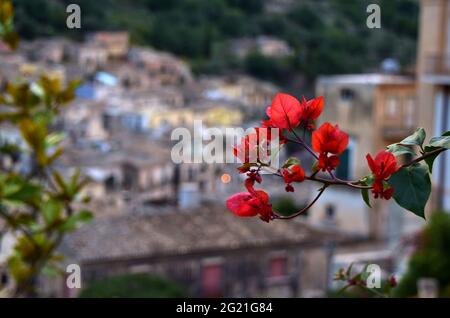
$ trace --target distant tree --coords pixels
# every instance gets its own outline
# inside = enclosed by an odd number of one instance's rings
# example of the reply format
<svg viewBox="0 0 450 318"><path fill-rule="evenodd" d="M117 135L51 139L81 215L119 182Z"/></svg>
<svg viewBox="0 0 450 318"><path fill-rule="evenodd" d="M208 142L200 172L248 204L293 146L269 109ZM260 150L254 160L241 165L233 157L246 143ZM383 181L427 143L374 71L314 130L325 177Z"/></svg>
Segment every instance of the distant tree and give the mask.
<svg viewBox="0 0 450 318"><path fill-rule="evenodd" d="M286 82L289 78L292 71L290 67L290 59L286 58L280 58L268 57L261 54L257 52L253 52L248 55L245 59L245 70L250 74L256 77L267 80L271 80L280 83Z"/></svg>
<svg viewBox="0 0 450 318"><path fill-rule="evenodd" d="M197 70L204 69L212 73L217 64L212 53L213 47L233 38L269 35L284 39L296 52L296 58L281 63L273 62L266 68L260 65L261 58L251 57L250 68L243 63L239 70L246 71L251 70L253 74L270 80L284 78L292 72L296 72L306 76L309 82L313 81L318 74L330 74L369 71L377 68L380 62L386 58L396 58L404 67L412 64L415 58L419 6L417 0L328 0L324 1L312 0L295 1L289 10L282 14L265 12L263 0L136 0L131 2L127 0L104 0L100 1L84 0L76 1L82 8L82 29L76 31L61 27L61 21L65 21L65 8L72 0L15 0L17 7L18 32L26 38L34 38L43 36L62 35L82 40L84 33L96 30L113 30L122 29L130 32L132 41L139 44L149 45L162 50L166 50L187 58ZM365 25L366 16L366 6L371 3L379 3L382 9L382 31L369 30ZM219 65L229 69L233 61L226 61ZM223 67L217 67L216 74L223 73ZM267 75L274 70L274 75ZM276 72L287 72L281 75Z"/></svg>
<svg viewBox="0 0 450 318"><path fill-rule="evenodd" d="M291 215L302 209L303 206L296 203L292 198L287 196L283 196L273 202L273 208L278 211L282 211L283 215L287 215L285 216Z"/></svg>
<svg viewBox="0 0 450 318"><path fill-rule="evenodd" d="M438 211L433 214L426 227L421 234L419 240L416 253L410 259L407 272L400 281L398 287L393 290L395 297L411 297L417 295L417 283L419 278L434 278L438 281L440 289L440 297L450 297L450 214Z"/></svg>

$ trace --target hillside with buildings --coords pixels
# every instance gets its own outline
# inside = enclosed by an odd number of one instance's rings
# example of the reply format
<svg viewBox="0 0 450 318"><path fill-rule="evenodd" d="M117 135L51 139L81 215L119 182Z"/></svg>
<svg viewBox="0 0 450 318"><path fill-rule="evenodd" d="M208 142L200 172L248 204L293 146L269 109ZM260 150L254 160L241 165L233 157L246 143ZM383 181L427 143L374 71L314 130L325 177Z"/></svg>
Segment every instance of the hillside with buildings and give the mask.
<svg viewBox="0 0 450 318"><path fill-rule="evenodd" d="M382 60L392 58L397 59L405 70L414 65L417 32L418 0L282 0L186 0L182 1L154 0L138 0L131 3L125 0L77 1L82 10L82 28L71 30L63 27L62 22L65 18L65 7L72 1L66 0L16 0L18 30L22 36L28 39L50 36L64 36L80 40L89 32L100 30L129 30L133 44L149 45L161 50L168 51L188 60L196 73L208 73L219 74L242 71L264 79L274 80L286 86L307 88L311 94L313 86L309 82L319 74L337 74L345 72L377 71ZM365 27L367 16L366 7L372 3L379 3L382 8L382 29L371 30Z"/></svg>
<svg viewBox="0 0 450 318"><path fill-rule="evenodd" d="M380 31L365 28L365 1L321 1L157 0L123 1L80 1L84 14L82 31L62 30L60 10L68 1L17 1L18 31L26 37L15 52L0 45L0 87L15 79L37 80L44 73L65 83L78 78L83 82L76 90L76 99L58 116L54 128L64 133L64 154L54 164L62 176L70 176L78 167L91 181L83 193L91 198L88 207L95 212L95 220L66 237L59 251L67 257L64 262L80 264L83 269L83 285L123 273L149 273L168 278L184 286L191 297L322 297L340 286L331 278L338 269L354 263L356 269L373 262L382 266L384 278L393 273L399 277L406 272L405 265L415 247L413 239L425 222L388 201L375 201L371 210L362 202L360 192L338 187L329 190L305 216L289 222L279 220L267 224L256 219L239 219L225 209L225 198L243 188L244 175L237 174L235 164L215 163L175 163L171 156L174 129L184 127L192 134L203 136L208 128L214 128L227 136L226 128L246 128L258 126L274 96L286 87L302 87L325 99L325 110L318 125L326 121L337 122L350 136L349 146L341 156L336 175L343 180L354 180L369 173L365 157L409 135L419 126L426 127L429 137L450 130L450 76L448 23L450 3L445 0L420 0L420 21L418 0L382 1L383 27ZM310 201L317 189L314 184L301 184L294 194L287 194L274 177L265 176L262 188L269 191L274 205L286 203L295 210ZM427 215L435 209L450 210L449 160L443 154L434 165L433 195L427 208ZM69 290L59 279L42 279L39 285L42 295L75 297L78 290ZM13 233L0 233L0 271L2 284L8 281L4 265L15 241ZM3 122L0 126L0 142L23 146L19 131ZM23 172L30 168L29 158L22 156L14 164L0 156L0 168ZM304 152L283 147L280 162L292 155L302 158L302 166L311 166ZM301 95L304 91L292 90L292 95ZM232 148L224 148L224 155L231 153Z"/></svg>

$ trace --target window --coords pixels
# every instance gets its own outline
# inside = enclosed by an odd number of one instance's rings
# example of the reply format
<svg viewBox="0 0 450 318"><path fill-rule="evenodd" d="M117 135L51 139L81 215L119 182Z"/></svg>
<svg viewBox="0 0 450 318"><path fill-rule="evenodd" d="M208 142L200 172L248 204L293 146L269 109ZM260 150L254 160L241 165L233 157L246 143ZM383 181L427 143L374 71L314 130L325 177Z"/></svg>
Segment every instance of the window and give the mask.
<svg viewBox="0 0 450 318"><path fill-rule="evenodd" d="M405 102L404 109L404 123L406 127L415 127L416 122L415 117L416 103L416 99L413 97L408 97Z"/></svg>
<svg viewBox="0 0 450 318"><path fill-rule="evenodd" d="M340 96L341 100L346 102L350 102L354 100L355 94L353 90L345 88L340 91Z"/></svg>
<svg viewBox="0 0 450 318"><path fill-rule="evenodd" d="M389 118L395 118L399 116L399 109L400 103L398 102L398 98L395 96L390 96L386 98L385 105L385 110L384 112L386 117Z"/></svg>
<svg viewBox="0 0 450 318"><path fill-rule="evenodd" d="M269 270L269 277L272 278L276 278L283 277L287 275L287 260L286 256L275 256L270 259Z"/></svg>
<svg viewBox="0 0 450 318"><path fill-rule="evenodd" d="M203 297L222 297L222 264L218 263L213 264L207 264L203 266L201 282L202 294Z"/></svg>
<svg viewBox="0 0 450 318"><path fill-rule="evenodd" d="M195 175L194 166L190 165L189 167L188 165L188 180L189 182L194 181Z"/></svg>
<svg viewBox="0 0 450 318"><path fill-rule="evenodd" d="M350 179L350 175L349 171L350 169L349 165L350 153L350 149L347 148L339 157L340 163L336 170L336 176L341 179L346 180Z"/></svg>
<svg viewBox="0 0 450 318"><path fill-rule="evenodd" d="M335 206L331 204L330 204L326 206L326 210L325 212L327 221L328 220L334 220L335 218Z"/></svg>
<svg viewBox="0 0 450 318"><path fill-rule="evenodd" d="M340 163L336 170L336 176L341 179L346 180L348 180L352 178L353 172L352 168L352 164L354 160L355 140L354 138L350 138L348 146L344 151L339 157Z"/></svg>

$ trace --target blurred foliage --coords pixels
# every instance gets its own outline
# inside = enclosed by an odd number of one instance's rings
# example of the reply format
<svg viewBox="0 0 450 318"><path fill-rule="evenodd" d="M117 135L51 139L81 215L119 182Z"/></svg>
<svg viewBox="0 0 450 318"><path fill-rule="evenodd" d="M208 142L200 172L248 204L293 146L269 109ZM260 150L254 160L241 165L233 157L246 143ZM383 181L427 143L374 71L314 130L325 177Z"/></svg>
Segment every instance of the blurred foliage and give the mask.
<svg viewBox="0 0 450 318"><path fill-rule="evenodd" d="M417 282L419 278L434 278L439 282L440 290L440 297L450 297L450 273L448 269L450 268L450 215L444 212L436 211L432 215L427 225L420 235L416 253L410 259L407 272L400 281L398 286L394 291L394 296L401 297L408 297L417 296Z"/></svg>
<svg viewBox="0 0 450 318"><path fill-rule="evenodd" d="M353 268L353 263L347 269L341 268L335 275L334 280L337 281L344 282L344 286L338 290L333 290L328 292L328 297L345 298L388 298L397 285L397 282L394 276L391 276L387 279L381 279L379 288L369 288L367 282L371 273L368 270L368 264L359 272L354 273Z"/></svg>
<svg viewBox="0 0 450 318"><path fill-rule="evenodd" d="M96 282L85 288L80 292L79 297L84 298L170 298L185 297L187 296L183 288L177 284L159 277L146 274L124 274L118 276L107 278L100 281Z"/></svg>
<svg viewBox="0 0 450 318"><path fill-rule="evenodd" d="M85 32L97 30L129 30L135 43L149 45L190 59L196 71L221 72L247 70L256 76L281 82L289 81L292 72L298 72L312 79L319 74L329 74L368 71L376 69L382 60L389 57L398 59L403 66L410 66L415 57L418 17L418 0L299 0L284 14L266 12L264 6L269 1L255 0L135 0L131 2L126 0L104 0L100 1L78 0L82 13L82 29L70 30L62 26L66 17L65 8L72 0L14 0L17 7L17 27L20 34L28 39L43 36L64 35L81 39ZM278 37L287 41L295 51L295 58L285 61L271 60L263 61L259 56L253 56L244 63L237 64L234 58L215 49L218 45L226 49L229 38L252 37L263 34ZM367 4L378 3L381 7L381 29L370 29L366 28Z"/></svg>
<svg viewBox="0 0 450 318"><path fill-rule="evenodd" d="M274 201L272 205L274 210L278 212L280 215L287 216L291 215L297 212L303 208L304 206L297 204L294 200L294 199L288 196L283 196ZM307 216L307 212L303 214L303 216Z"/></svg>
<svg viewBox="0 0 450 318"><path fill-rule="evenodd" d="M14 14L13 7L11 1L0 0L0 38L13 49L17 47L18 41L18 35L14 30L14 26L13 22L14 18Z"/></svg>
<svg viewBox="0 0 450 318"><path fill-rule="evenodd" d="M13 144L0 140L0 216L1 234L8 233L14 235L16 243L7 261L7 270L14 282L13 286L6 286L13 296L26 296L36 294L35 283L37 278L43 270L52 268L57 270L62 257L55 253L65 233L92 219L92 212L82 209L78 210L74 208L76 202L86 200L79 194L88 181L77 171L69 178L64 177L52 167L54 162L65 151L62 145L63 135L54 130L53 122L60 110L73 100L78 82L71 82L65 87L57 80L44 76L31 82L20 81L7 83L5 89L0 92L0 125L16 128L24 144ZM9 1L0 1L0 30L13 30L12 24L13 8ZM3 32L0 38L13 49L17 43L17 36L11 43L11 35ZM5 294L2 290L4 286L0 286L0 294Z"/></svg>

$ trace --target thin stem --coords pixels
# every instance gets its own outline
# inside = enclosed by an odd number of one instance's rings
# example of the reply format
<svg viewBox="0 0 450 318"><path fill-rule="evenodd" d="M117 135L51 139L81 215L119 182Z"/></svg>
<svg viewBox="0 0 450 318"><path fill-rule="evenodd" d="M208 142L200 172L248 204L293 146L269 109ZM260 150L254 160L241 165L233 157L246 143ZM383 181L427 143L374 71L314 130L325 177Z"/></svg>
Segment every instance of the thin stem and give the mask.
<svg viewBox="0 0 450 318"><path fill-rule="evenodd" d="M289 216L280 216L280 215L275 213L274 219L289 220L297 217L304 213L311 208L320 197L328 186L329 185L324 185L319 191L318 195L315 197L313 201L312 201L305 207L299 211Z"/></svg>
<svg viewBox="0 0 450 318"><path fill-rule="evenodd" d="M305 179L307 180L319 182L327 186L332 185L343 185L351 187L357 189L369 189L373 188L371 186L359 185L360 181L348 181L337 179L327 179L319 177L316 176L317 172L315 172L310 176L306 176ZM281 173L279 171L275 173L272 174L281 177L283 177Z"/></svg>
<svg viewBox="0 0 450 318"><path fill-rule="evenodd" d="M31 234L28 230L21 226L17 224L16 223L13 217L6 212L3 207L3 206L0 205L0 214L11 227L18 230L23 233L28 240L33 244L35 244L35 242L32 233Z"/></svg>
<svg viewBox="0 0 450 318"><path fill-rule="evenodd" d="M305 141L301 139L293 129L292 131L293 133L297 140L297 141L291 139L287 139L288 141L301 145L317 160L319 159L318 155L304 142Z"/></svg>
<svg viewBox="0 0 450 318"><path fill-rule="evenodd" d="M443 152L447 150L446 148L439 148L432 151L428 152L421 156L405 164L401 165L402 168L408 167L412 165L428 158L433 156L438 155Z"/></svg>
<svg viewBox="0 0 450 318"><path fill-rule="evenodd" d="M338 179L328 179L317 177L313 175L310 176L305 178L308 180L313 181L320 182L327 185L343 185L358 189L368 189L373 188L370 186L358 185L359 181L346 181Z"/></svg>
<svg viewBox="0 0 450 318"><path fill-rule="evenodd" d="M274 211L273 219L278 219L287 220L295 218L301 215L311 208L317 201L323 193L328 186L335 185L343 185L358 189L370 189L373 187L366 185L361 185L362 182L360 180L356 181L352 181L342 180L334 176L334 175L331 171L329 172L332 179L327 179L316 176L318 172L318 170L311 175L304 178L307 180L319 182L323 184L322 188L320 188L318 195L305 207L299 211L289 216L282 216L278 214ZM401 165L402 168L408 167L414 164L424 160L431 157L436 156L448 149L440 148L424 154L408 163ZM274 170L273 175L283 178L280 169L276 169L269 166L267 168ZM289 141L300 144L306 148L304 149L311 149L294 133L300 141L289 140Z"/></svg>

